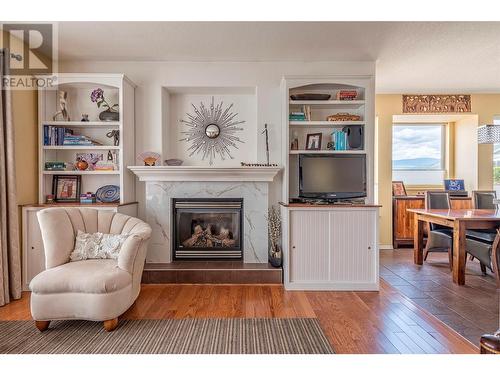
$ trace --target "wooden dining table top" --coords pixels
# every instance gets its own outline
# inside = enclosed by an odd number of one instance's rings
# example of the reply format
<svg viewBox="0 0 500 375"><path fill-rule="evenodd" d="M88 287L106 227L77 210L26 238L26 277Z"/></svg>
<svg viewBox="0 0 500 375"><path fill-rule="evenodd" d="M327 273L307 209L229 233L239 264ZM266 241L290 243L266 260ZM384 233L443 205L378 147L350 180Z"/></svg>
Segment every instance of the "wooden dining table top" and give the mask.
<svg viewBox="0 0 500 375"><path fill-rule="evenodd" d="M408 212L411 212L449 220L459 220L478 221L482 220L495 221L500 221L500 210L476 209L407 209Z"/></svg>

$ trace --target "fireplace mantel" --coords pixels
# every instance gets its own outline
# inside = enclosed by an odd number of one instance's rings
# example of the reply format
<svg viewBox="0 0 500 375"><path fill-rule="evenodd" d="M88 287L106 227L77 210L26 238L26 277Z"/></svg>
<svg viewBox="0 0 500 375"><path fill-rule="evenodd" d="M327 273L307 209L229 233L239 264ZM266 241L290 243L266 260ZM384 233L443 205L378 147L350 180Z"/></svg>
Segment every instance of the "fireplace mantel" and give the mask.
<svg viewBox="0 0 500 375"><path fill-rule="evenodd" d="M272 182L275 176L279 173L282 167L206 167L194 166L155 166L151 167L145 166L129 166L128 169L138 176L140 181L153 181L170 182L187 181L208 182L212 181L229 182Z"/></svg>

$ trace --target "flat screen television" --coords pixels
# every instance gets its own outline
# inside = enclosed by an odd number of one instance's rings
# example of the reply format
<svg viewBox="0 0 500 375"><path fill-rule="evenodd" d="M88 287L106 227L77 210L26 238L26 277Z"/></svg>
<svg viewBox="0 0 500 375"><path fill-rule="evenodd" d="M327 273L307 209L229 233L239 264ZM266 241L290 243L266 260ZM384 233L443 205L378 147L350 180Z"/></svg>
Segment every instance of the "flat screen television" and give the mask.
<svg viewBox="0 0 500 375"><path fill-rule="evenodd" d="M303 198L332 200L358 198L366 197L366 155L362 154L339 155L335 154L329 155L305 154L301 154L299 158L299 197Z"/></svg>

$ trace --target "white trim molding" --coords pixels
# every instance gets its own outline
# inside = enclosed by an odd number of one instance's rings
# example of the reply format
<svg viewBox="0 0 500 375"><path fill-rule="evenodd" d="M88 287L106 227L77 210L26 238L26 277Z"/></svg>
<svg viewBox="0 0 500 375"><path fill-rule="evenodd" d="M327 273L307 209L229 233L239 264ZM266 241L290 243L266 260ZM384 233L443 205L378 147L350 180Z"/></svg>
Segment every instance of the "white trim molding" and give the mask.
<svg viewBox="0 0 500 375"><path fill-rule="evenodd" d="M138 176L140 181L159 181L166 182L193 181L204 182L211 181L234 182L272 182L277 174L281 171L282 167L269 167L265 166L259 167L210 167L188 166L129 166L128 169Z"/></svg>

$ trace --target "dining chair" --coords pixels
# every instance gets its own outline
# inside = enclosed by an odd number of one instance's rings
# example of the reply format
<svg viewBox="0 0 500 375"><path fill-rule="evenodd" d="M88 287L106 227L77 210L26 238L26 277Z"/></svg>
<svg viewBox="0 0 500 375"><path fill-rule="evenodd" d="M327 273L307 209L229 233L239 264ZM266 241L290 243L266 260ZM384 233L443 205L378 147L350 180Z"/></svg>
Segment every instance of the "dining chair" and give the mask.
<svg viewBox="0 0 500 375"><path fill-rule="evenodd" d="M496 191L473 191L472 193L472 197L474 208L479 209L495 209L497 208L495 202L494 204L494 199L496 199Z"/></svg>
<svg viewBox="0 0 500 375"><path fill-rule="evenodd" d="M453 229L438 224L430 223L428 232L428 236L426 246L424 250L424 261L427 260L428 253L435 252L447 252L449 257L449 264L450 270L452 269L453 259L452 255L453 247ZM440 191L427 191L425 195L425 209L450 209L450 201L448 192Z"/></svg>
<svg viewBox="0 0 500 375"><path fill-rule="evenodd" d="M470 260L477 258L480 262L481 270L483 274L486 274L486 268L492 270L491 253L494 242L497 236L497 229L475 229L475 230L466 230L467 244L467 251L470 255ZM497 209L496 205L493 200L496 199L496 191L473 191L472 196L473 204L475 209ZM479 253L479 257L475 255Z"/></svg>
<svg viewBox="0 0 500 375"><path fill-rule="evenodd" d="M494 273L498 288L500 288L500 277L499 273L500 263L500 230L497 228L493 241L485 241L472 237L466 237L466 245L467 253L473 256L479 260L481 265L481 271L486 275L486 268L489 268Z"/></svg>

